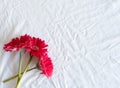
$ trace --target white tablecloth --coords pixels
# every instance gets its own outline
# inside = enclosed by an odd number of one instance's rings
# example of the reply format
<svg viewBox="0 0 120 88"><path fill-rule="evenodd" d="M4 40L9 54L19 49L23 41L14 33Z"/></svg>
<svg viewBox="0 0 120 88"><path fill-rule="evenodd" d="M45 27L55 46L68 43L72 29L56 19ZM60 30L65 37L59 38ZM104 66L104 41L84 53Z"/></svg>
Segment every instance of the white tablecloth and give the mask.
<svg viewBox="0 0 120 88"><path fill-rule="evenodd" d="M6 83L2 83L3 80L16 74L18 70L19 53L14 52L12 53L3 51L3 45L8 42L13 38L22 35L27 34L44 39L48 43L49 47L49 56L51 57L54 64L54 72L52 77L48 79L46 76L40 74L40 71L36 70L27 73L22 79L20 84L20 88L120 88L120 0L0 0L0 88L15 88L17 78ZM27 61L27 55L23 60L23 69ZM31 63L31 67L35 65L36 60Z"/></svg>

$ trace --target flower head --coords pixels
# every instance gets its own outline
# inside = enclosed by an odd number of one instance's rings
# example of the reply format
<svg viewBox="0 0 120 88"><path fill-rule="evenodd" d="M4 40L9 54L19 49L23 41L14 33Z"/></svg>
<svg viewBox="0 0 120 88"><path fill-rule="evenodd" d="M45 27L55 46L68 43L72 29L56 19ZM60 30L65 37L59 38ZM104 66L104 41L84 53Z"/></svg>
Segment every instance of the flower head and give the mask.
<svg viewBox="0 0 120 88"><path fill-rule="evenodd" d="M29 53L33 56L38 57L44 56L47 52L47 46L48 46L45 42L44 40L37 38L33 37L31 42L30 43L26 48L26 52L31 52Z"/></svg>
<svg viewBox="0 0 120 88"><path fill-rule="evenodd" d="M30 36L26 34L27 35L21 36L19 39L18 37L11 39L13 40L8 43L4 45L4 50L9 51L17 51L21 49L22 48L26 47L27 45L28 44L29 44L30 39L31 41L31 37Z"/></svg>
<svg viewBox="0 0 120 88"><path fill-rule="evenodd" d="M39 61L39 65L41 70L42 70L42 73L40 74L43 74L47 76L47 77L51 77L53 72L53 64L50 58L50 56L49 58L47 54L45 55L43 56L45 57L41 57Z"/></svg>

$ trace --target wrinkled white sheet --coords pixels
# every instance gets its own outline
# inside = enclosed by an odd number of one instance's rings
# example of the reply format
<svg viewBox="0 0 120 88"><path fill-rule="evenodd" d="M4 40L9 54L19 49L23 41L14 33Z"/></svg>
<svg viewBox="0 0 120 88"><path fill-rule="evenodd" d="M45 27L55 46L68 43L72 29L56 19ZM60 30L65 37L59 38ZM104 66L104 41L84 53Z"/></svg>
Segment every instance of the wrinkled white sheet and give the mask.
<svg viewBox="0 0 120 88"><path fill-rule="evenodd" d="M20 88L120 88L120 0L0 0L0 88L15 88L16 83L16 79L11 81L7 83L3 83L2 80L3 80L14 75L18 72L18 63L19 53L11 53L3 51L3 45L8 42L13 38L27 33L32 36L39 37L45 40L49 45L49 55L52 59L54 64L54 73L52 78L48 79L43 75L40 74L40 71L36 70L27 73L23 78L20 85ZM27 62L28 55L23 58L24 65L23 68ZM32 61L31 67L33 67L36 61Z"/></svg>

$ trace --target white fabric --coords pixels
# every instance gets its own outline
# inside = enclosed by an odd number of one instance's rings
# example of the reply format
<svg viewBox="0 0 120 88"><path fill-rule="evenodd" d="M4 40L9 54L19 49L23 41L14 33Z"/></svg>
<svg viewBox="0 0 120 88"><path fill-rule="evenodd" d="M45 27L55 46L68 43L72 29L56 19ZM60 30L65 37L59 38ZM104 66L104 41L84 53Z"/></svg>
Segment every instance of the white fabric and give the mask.
<svg viewBox="0 0 120 88"><path fill-rule="evenodd" d="M3 49L3 45L11 40L12 38L20 36L20 35L29 34L32 36L39 37L43 39L48 43L49 47L49 55L52 59L54 64L54 72L52 78L49 79L39 73L41 71L35 70L27 73L23 78L20 84L20 88L119 88L120 86L120 0L0 0L0 88L15 88L16 83L16 79L5 83L2 82L3 80L16 74L18 70L19 53L13 52L14 53L5 52ZM22 59L24 64L23 69L27 61L28 56L24 56L26 57ZM34 65L36 61L32 61L31 68Z"/></svg>

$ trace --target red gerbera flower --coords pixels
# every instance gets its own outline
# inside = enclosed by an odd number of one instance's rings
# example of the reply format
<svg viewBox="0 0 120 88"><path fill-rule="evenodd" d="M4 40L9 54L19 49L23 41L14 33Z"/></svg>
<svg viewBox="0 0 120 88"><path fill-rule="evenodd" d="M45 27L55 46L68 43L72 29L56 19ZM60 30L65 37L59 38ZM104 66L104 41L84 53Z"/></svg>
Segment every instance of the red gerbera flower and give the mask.
<svg viewBox="0 0 120 88"><path fill-rule="evenodd" d="M45 41L38 38L33 37L31 42L26 48L26 52L31 52L29 53L33 56L39 57L44 56L47 52L47 46L48 46L45 42Z"/></svg>
<svg viewBox="0 0 120 88"><path fill-rule="evenodd" d="M12 41L4 45L4 50L9 51L17 51L21 49L22 48L26 47L29 43L31 41L31 37L30 36L26 34L27 35L21 36L22 37L18 38L19 37L12 39Z"/></svg>
<svg viewBox="0 0 120 88"><path fill-rule="evenodd" d="M39 65L41 70L42 70L42 73L40 74L43 74L47 76L47 77L51 77L53 72L53 64L50 58L50 56L49 58L47 54L45 55L43 56L45 57L41 57L39 61Z"/></svg>

